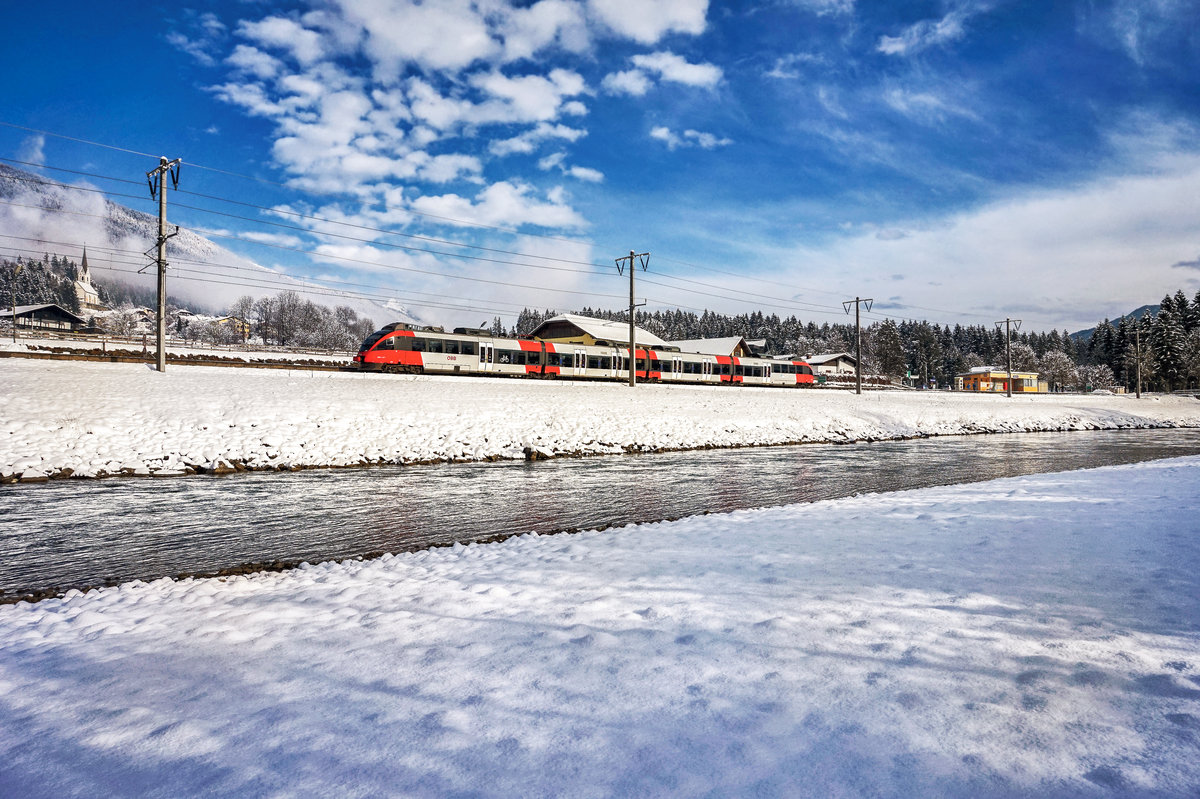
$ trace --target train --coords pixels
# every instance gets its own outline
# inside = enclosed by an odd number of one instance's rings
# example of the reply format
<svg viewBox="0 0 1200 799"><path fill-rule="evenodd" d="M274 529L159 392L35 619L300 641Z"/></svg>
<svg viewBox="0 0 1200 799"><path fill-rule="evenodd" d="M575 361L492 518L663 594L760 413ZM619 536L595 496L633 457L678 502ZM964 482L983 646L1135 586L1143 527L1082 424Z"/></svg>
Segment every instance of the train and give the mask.
<svg viewBox="0 0 1200 799"><path fill-rule="evenodd" d="M493 336L484 329L456 328L449 334L441 328L395 322L367 336L353 360L358 370L414 374L456 374L614 381L629 380L629 346L560 343L531 337L506 338ZM636 379L647 382L805 387L815 384L814 370L805 361L690 353L667 347L637 348L635 355Z"/></svg>

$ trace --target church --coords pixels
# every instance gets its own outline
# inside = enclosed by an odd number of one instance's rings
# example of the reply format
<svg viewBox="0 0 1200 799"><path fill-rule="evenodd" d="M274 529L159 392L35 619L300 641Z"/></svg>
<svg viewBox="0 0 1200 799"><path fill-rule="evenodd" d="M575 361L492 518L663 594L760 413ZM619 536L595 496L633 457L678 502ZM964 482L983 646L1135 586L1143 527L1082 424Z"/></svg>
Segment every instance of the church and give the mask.
<svg viewBox="0 0 1200 799"><path fill-rule="evenodd" d="M108 310L106 306L101 303L97 290L91 283L86 249L86 245L83 250L78 279L73 283L79 303L80 314Z"/></svg>

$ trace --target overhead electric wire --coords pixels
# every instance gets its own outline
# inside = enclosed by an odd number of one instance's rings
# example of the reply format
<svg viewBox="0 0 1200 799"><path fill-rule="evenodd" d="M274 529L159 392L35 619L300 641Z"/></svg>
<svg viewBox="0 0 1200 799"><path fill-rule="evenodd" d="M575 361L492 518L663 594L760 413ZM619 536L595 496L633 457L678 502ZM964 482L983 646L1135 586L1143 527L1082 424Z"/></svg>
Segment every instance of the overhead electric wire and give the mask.
<svg viewBox="0 0 1200 799"><path fill-rule="evenodd" d="M427 249L367 239L329 232L313 231L308 228L267 220L253 218L176 202L174 207L235 219L253 224L262 224L311 235L339 238L373 246L382 246L446 257L583 274L596 275L601 273L537 264L530 264ZM664 278L723 291L724 295L683 288L677 289L698 295L726 299L730 291L759 301L766 300L772 307L836 315L836 307L798 301L782 301L778 298L664 274ZM408 235L371 227L290 212L294 216L326 223L343 225L391 235ZM523 257L550 258L546 256L534 256L427 237L413 236L422 239L447 243L451 245L517 255ZM101 190L27 178L14 178L33 183L105 194ZM254 204L191 192L186 192L195 196L251 207L272 213L276 210ZM602 267L598 264L552 258L557 261L591 266ZM676 288L646 277L646 282L666 288ZM237 238L247 243L271 246L269 243ZM112 194L118 196L144 200L146 198L120 194ZM223 235L216 231L203 231L208 235Z"/></svg>
<svg viewBox="0 0 1200 799"><path fill-rule="evenodd" d="M333 225L337 225L394 236L526 258L600 268L608 268L603 264L494 248L447 239L378 228L347 221L330 219L286 209L269 207L187 190L178 193L252 208L269 213ZM539 268L596 276L598 272L487 258L480 256L434 250L356 237L261 219L255 219L212 209L175 203L179 208L227 217L254 224L260 224L292 230L307 235L339 238L366 244L428 254L441 257L471 260L530 268ZM774 307L835 316L837 307L786 299L664 274L665 279L716 289L725 293L717 294L660 283L650 278L642 278L647 282L667 288L703 296L730 299L729 294L734 293ZM594 246L594 242L565 237L523 232L514 229L426 213L407 208L405 213L477 228L494 230L510 234ZM795 290L837 296L835 292L743 275L737 273L673 259L659 254L658 259L696 269ZM7 122L0 121L1 126L149 158L159 157L141 151ZM97 179L139 185L139 181L15 159L0 158L1 161L55 170ZM238 178L255 181L295 191L294 185L191 162L185 162L190 167ZM145 201L146 197L111 192L54 182L11 176L12 179L73 190L93 192L112 197ZM403 268L292 248L279 248L327 259L342 260L387 268ZM959 316L986 318L983 314L913 305L902 305L901 307ZM496 282L424 270L406 269L449 279L474 280L478 282ZM577 294L591 294L586 292L513 285L517 288ZM903 320L911 318L876 312L870 316ZM225 236L245 243L272 246L277 245L235 237ZM327 192L305 192L314 196L337 196ZM39 206L24 206L56 211ZM619 295L594 295L615 298Z"/></svg>
<svg viewBox="0 0 1200 799"><path fill-rule="evenodd" d="M432 214L413 210L408 210L415 215L450 222L460 225L505 232L514 235L571 243L581 243L592 244L580 239L525 232L494 225ZM103 148L149 158L160 158L155 155L117 146L30 127L4 121L0 121L1 126ZM188 167L203 170L295 191L296 186L266 178L253 176L184 160ZM338 196L330 192L321 192L305 191L314 196Z"/></svg>
<svg viewBox="0 0 1200 799"><path fill-rule="evenodd" d="M613 299L623 299L623 295L608 294L511 283L497 280L461 275L455 275L352 258L264 242L258 242L232 235L209 231L204 231L206 235L292 252L309 255L329 260L341 261L386 269L431 275L451 280L457 280L553 293L580 295ZM43 211L95 218L105 218L98 214L47 208L4 200L0 200L0 204L20 207L35 208Z"/></svg>
<svg viewBox="0 0 1200 799"><path fill-rule="evenodd" d="M232 270L261 274L264 278L275 275L289 282L274 282L275 286L303 293L308 283L344 285L359 288L377 289L391 294L369 294L365 292L356 292L365 298L376 300L395 300L404 301L413 296L440 298L445 296L431 293L371 284L362 284L325 278L297 278L256 267L243 266L191 259L177 256L170 259L173 271L177 264L196 266L207 266L219 269ZM38 238L0 234L0 237L32 241L58 246L81 247L80 243L52 241ZM100 246L92 248L111 258L111 254L134 256L145 256L142 252ZM491 309L503 313L512 313L527 306L514 303L495 303L507 307L503 310ZM0 248L36 255L42 254L41 250L0 246ZM473 297L460 298L472 302L495 302L488 299ZM144 266L145 262L122 261L121 263ZM422 305L432 305L433 301L422 301Z"/></svg>

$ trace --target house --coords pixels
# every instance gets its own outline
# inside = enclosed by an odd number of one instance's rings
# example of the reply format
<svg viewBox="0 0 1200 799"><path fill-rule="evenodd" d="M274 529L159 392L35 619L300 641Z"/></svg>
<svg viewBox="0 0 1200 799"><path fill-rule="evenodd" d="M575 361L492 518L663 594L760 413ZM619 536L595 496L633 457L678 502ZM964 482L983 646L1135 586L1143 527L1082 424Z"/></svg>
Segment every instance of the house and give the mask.
<svg viewBox="0 0 1200 799"><path fill-rule="evenodd" d="M563 314L546 320L539 325L530 333L531 337L555 343L607 346L629 346L629 323L597 319L571 314ZM635 336L637 345L656 348L669 346L664 340L644 329L636 328Z"/></svg>
<svg viewBox="0 0 1200 799"><path fill-rule="evenodd" d="M833 353L808 356L803 359L811 366L816 374L820 375L855 374L857 362L853 354L845 352Z"/></svg>
<svg viewBox="0 0 1200 799"><path fill-rule="evenodd" d="M1008 393L1009 373L1005 370L990 366L975 367L967 372L958 374L955 379L956 389L966 391ZM1012 371L1012 393L1045 393L1048 389L1047 381L1039 380L1038 373Z"/></svg>
<svg viewBox="0 0 1200 799"><path fill-rule="evenodd" d="M17 327L28 330L62 332L70 332L87 327L86 320L56 304L15 306L15 321ZM14 310L6 307L0 313L0 324L10 327L14 318Z"/></svg>
<svg viewBox="0 0 1200 799"><path fill-rule="evenodd" d="M679 340L667 342L669 346L677 348L680 352L739 357L751 357L752 350L747 341L741 336L690 340Z"/></svg>

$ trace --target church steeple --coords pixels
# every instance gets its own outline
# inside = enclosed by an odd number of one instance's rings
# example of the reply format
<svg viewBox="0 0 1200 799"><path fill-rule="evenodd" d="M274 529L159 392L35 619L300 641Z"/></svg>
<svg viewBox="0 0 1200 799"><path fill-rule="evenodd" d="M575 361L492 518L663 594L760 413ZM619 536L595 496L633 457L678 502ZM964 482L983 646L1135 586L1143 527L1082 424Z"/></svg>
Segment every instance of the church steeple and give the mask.
<svg viewBox="0 0 1200 799"><path fill-rule="evenodd" d="M90 283L90 277L89 273L86 249L86 245L84 245L80 269L80 281L86 283Z"/></svg>

